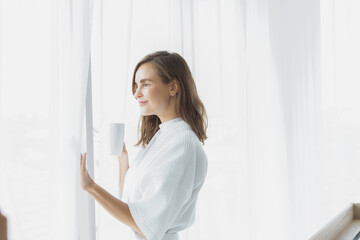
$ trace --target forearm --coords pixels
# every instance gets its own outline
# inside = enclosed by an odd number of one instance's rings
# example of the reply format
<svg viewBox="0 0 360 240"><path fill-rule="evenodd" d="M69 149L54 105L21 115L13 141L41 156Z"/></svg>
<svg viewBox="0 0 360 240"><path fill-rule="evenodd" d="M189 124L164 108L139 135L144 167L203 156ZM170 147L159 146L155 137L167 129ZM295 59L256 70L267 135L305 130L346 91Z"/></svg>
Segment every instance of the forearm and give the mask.
<svg viewBox="0 0 360 240"><path fill-rule="evenodd" d="M94 182L88 191L90 195L92 195L101 206L117 219L130 227L141 235L144 236L143 234L135 222L132 216L128 206L126 203L116 198L109 193Z"/></svg>
<svg viewBox="0 0 360 240"><path fill-rule="evenodd" d="M126 174L129 168L129 165L127 164L121 164L120 162L119 166L120 164L119 175L119 181L120 193L120 197L122 197L123 193L123 191L125 179Z"/></svg>

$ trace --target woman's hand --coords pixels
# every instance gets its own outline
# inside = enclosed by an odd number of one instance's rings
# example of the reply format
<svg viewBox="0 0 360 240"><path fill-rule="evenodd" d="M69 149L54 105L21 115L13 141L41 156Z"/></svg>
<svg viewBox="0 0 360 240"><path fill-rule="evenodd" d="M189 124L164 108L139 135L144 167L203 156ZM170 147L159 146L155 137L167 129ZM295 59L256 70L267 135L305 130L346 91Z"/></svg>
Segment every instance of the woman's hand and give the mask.
<svg viewBox="0 0 360 240"><path fill-rule="evenodd" d="M81 154L80 167L80 178L82 190L83 189L87 191L91 188L94 183L94 182L90 177L86 169L86 152L83 154Z"/></svg>
<svg viewBox="0 0 360 240"><path fill-rule="evenodd" d="M128 157L128 153L126 149L126 144L124 143L122 154L119 156L117 156L119 161L119 164L122 166L129 167Z"/></svg>

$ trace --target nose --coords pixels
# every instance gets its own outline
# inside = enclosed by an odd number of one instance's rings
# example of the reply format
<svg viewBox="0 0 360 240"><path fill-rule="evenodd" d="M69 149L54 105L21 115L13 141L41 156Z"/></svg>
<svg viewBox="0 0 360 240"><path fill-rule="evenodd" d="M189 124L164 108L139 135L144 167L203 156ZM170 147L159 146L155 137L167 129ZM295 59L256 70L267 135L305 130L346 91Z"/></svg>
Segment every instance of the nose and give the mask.
<svg viewBox="0 0 360 240"><path fill-rule="evenodd" d="M141 89L139 88L137 88L134 94L134 97L137 99L142 96Z"/></svg>

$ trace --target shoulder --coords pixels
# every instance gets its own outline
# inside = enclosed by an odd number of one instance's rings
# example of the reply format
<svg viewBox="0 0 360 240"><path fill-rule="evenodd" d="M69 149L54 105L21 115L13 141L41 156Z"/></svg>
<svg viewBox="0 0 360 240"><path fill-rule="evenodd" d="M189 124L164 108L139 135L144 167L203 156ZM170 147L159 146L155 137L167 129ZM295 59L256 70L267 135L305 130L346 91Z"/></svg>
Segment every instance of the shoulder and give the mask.
<svg viewBox="0 0 360 240"><path fill-rule="evenodd" d="M185 150L194 152L194 150L197 151L202 149L202 144L195 133L187 123L183 121L181 121L174 126L173 129L166 134L167 135L166 140L166 144L170 149L179 148Z"/></svg>
<svg viewBox="0 0 360 240"><path fill-rule="evenodd" d="M172 126L162 133L160 134L160 138L157 144L163 151L163 153L171 152L194 154L199 155L201 152L203 156L203 145L195 133L192 129L189 124L182 120Z"/></svg>
<svg viewBox="0 0 360 240"><path fill-rule="evenodd" d="M199 139L196 134L192 129L186 122L182 122L182 126L179 126L175 135L173 135L174 137L174 142L171 143L172 147L170 148L177 148L181 149L191 155L199 161L204 160L202 161L206 161L207 159L203 146L202 142Z"/></svg>
<svg viewBox="0 0 360 240"><path fill-rule="evenodd" d="M183 140L192 141L195 143L200 141L195 133L192 129L190 125L186 122L182 120L175 125L174 128L176 132L177 138Z"/></svg>

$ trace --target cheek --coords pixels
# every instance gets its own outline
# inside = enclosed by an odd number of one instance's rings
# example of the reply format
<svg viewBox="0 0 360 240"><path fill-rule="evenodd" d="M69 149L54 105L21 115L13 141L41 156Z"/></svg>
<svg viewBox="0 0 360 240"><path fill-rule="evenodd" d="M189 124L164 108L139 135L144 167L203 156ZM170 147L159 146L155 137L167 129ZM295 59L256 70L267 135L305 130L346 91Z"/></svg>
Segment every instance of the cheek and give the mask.
<svg viewBox="0 0 360 240"><path fill-rule="evenodd" d="M169 97L166 93L166 89L161 89L153 87L150 87L143 91L143 95L147 97L148 100L150 100L150 102L158 104L167 104L170 98Z"/></svg>
<svg viewBox="0 0 360 240"><path fill-rule="evenodd" d="M156 100L158 98L159 94L159 93L156 88L151 88L151 87L149 88L144 91L144 95L146 95L149 99L150 100Z"/></svg>
<svg viewBox="0 0 360 240"><path fill-rule="evenodd" d="M149 96L150 94L148 93L152 91L148 91L150 90L147 88L143 88L142 93L144 96Z"/></svg>

